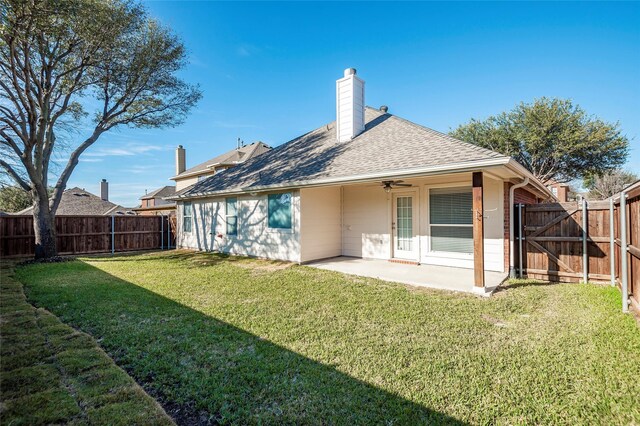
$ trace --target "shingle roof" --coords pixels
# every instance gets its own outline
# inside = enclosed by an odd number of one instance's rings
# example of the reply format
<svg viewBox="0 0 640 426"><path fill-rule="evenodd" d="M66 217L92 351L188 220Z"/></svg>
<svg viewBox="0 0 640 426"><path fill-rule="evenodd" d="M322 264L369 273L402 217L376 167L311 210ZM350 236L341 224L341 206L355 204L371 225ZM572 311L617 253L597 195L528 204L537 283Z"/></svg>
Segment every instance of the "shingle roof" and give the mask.
<svg viewBox="0 0 640 426"><path fill-rule="evenodd" d="M157 189L139 198L142 200L146 199L159 198L167 197L171 196L175 194L176 186L167 185Z"/></svg>
<svg viewBox="0 0 640 426"><path fill-rule="evenodd" d="M262 142L258 141L237 149L234 149L218 156L206 161L188 169L178 175L173 177L173 179L191 175L197 172L210 170L210 166L221 165L234 165L248 160L254 156L258 155L272 148Z"/></svg>
<svg viewBox="0 0 640 426"><path fill-rule="evenodd" d="M62 197L55 215L101 215L126 214L132 210L108 201L104 201L99 197L80 188L74 187L63 192ZM32 214L32 206L18 213L22 215Z"/></svg>
<svg viewBox="0 0 640 426"><path fill-rule="evenodd" d="M444 134L370 107L365 107L365 130L349 142L337 142L335 131L335 121L279 146L243 164L205 179L177 193L181 197L211 195L221 192L247 190L272 186L283 186L289 183L300 182L311 183L318 180L353 176L365 174L398 171L416 168L495 159L509 159L502 154L464 142Z"/></svg>

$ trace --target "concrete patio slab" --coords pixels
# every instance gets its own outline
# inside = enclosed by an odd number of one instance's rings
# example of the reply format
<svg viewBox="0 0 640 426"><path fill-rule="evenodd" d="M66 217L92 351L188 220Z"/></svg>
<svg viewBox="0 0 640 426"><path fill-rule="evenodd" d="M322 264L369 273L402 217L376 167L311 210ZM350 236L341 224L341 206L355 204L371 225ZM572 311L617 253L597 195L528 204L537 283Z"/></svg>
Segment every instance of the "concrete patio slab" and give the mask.
<svg viewBox="0 0 640 426"><path fill-rule="evenodd" d="M430 265L412 265L393 263L386 260L363 259L342 256L308 263L307 266L349 274L374 278L416 286L445 290L462 292L485 296L489 296L507 277L507 273L485 271L485 280L486 286L484 291L477 291L483 289L474 289L474 271L470 269Z"/></svg>

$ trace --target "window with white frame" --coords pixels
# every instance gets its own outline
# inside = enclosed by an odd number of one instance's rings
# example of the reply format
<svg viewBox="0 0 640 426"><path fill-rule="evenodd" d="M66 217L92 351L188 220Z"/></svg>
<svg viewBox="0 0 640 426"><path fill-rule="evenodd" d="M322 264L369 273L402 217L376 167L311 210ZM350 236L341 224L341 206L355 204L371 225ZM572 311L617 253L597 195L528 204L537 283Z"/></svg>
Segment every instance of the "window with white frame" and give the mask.
<svg viewBox="0 0 640 426"><path fill-rule="evenodd" d="M275 229L292 229L292 207L291 205L292 193L280 193L278 194L268 194L268 227Z"/></svg>
<svg viewBox="0 0 640 426"><path fill-rule="evenodd" d="M183 205L183 231L186 232L191 232L192 228L192 217L193 215L192 210L192 206L191 202L185 202Z"/></svg>
<svg viewBox="0 0 640 426"><path fill-rule="evenodd" d="M438 252L447 252L473 254L473 232L472 191L470 187L461 187L459 188L434 188L429 191L429 218L431 242L431 251Z"/></svg>
<svg viewBox="0 0 640 426"><path fill-rule="evenodd" d="M226 235L237 235L237 198L233 198L227 198L226 201L225 217L226 225Z"/></svg>

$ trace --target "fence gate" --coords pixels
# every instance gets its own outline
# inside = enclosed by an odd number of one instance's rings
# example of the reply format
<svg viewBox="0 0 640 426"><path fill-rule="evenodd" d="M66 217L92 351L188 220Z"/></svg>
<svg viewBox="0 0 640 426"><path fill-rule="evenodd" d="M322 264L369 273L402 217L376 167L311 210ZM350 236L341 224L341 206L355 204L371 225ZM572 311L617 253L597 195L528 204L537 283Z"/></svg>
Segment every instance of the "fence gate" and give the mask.
<svg viewBox="0 0 640 426"><path fill-rule="evenodd" d="M515 265L521 276L548 281L577 282L581 281L606 282L619 287L623 294L623 300L628 295L628 302L640 311L640 181L610 200L586 202L586 206L581 202L522 205L513 206L516 228Z"/></svg>

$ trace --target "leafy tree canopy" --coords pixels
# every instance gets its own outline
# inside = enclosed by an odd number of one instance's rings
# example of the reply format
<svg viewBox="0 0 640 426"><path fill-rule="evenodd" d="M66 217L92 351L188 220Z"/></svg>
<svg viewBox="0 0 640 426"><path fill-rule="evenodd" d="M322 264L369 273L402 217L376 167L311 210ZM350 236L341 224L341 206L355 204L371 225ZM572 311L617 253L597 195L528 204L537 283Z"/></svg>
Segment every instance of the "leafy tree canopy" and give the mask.
<svg viewBox="0 0 640 426"><path fill-rule="evenodd" d="M171 31L150 17L140 4L126 0L1 0L0 5L0 171L0 181L11 181L30 193L33 200L36 241L36 256L50 256L55 254L54 216L67 183L83 152L98 140L103 133L120 126L155 128L180 124L201 97L199 89L179 79L178 73L186 63L185 46ZM50 203L48 191L50 177L55 179L54 192ZM50 166L56 157L62 166L56 171Z"/></svg>
<svg viewBox="0 0 640 426"><path fill-rule="evenodd" d="M449 133L456 138L511 156L524 166L543 182L554 181L562 183L592 175L600 175L621 166L627 158L629 141L622 133L618 123L607 123L600 119L589 115L579 106L568 100L542 97L531 103L521 103L509 112L505 112L482 121L473 119Z"/></svg>
<svg viewBox="0 0 640 426"><path fill-rule="evenodd" d="M22 188L17 186L4 186L0 188L0 212L16 213L29 207L32 205L32 199L30 194ZM53 192L53 188L49 188L48 192L50 196Z"/></svg>

